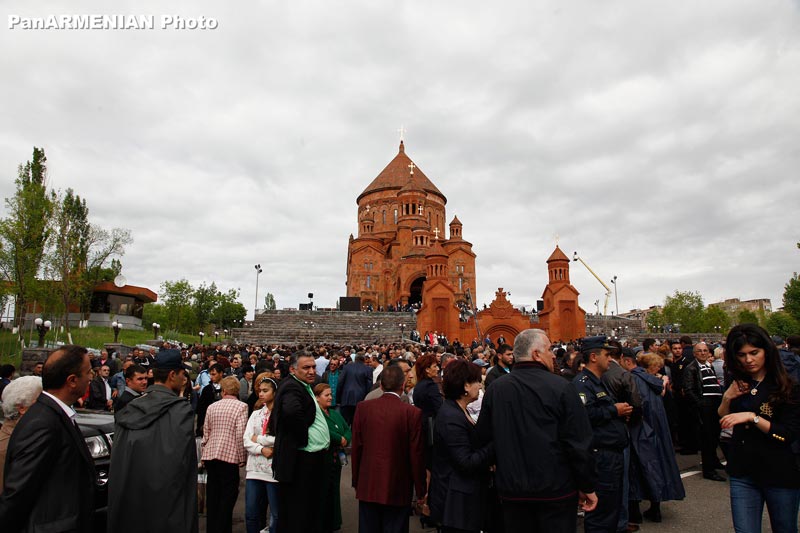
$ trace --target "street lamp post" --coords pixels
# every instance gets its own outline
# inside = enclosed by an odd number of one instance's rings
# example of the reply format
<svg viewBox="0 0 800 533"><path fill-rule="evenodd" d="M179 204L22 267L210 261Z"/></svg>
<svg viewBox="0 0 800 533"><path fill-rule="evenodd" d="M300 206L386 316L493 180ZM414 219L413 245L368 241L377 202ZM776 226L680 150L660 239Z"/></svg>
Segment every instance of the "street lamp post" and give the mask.
<svg viewBox="0 0 800 533"><path fill-rule="evenodd" d="M223 332L225 338L228 338L228 333L229 333L228 329L224 329Z"/></svg>
<svg viewBox="0 0 800 533"><path fill-rule="evenodd" d="M256 264L254 267L256 271L256 287L255 291L256 295L255 294L254 315L254 319L255 321L258 304L258 286L260 273L262 273L262 269L260 264Z"/></svg>
<svg viewBox="0 0 800 533"><path fill-rule="evenodd" d="M43 321L42 318L36 318L34 322L38 331L39 337L38 344L39 348L44 346L44 339L46 334L50 329L52 325L51 320Z"/></svg>
<svg viewBox="0 0 800 533"><path fill-rule="evenodd" d="M615 300L615 304L616 314L618 317L619 313L618 303L617 288L617 277L615 274L611 280L611 281L614 286Z"/></svg>
<svg viewBox="0 0 800 533"><path fill-rule="evenodd" d="M154 339L158 339L158 336L160 328L160 324L153 322L152 325L154 337Z"/></svg>
<svg viewBox="0 0 800 533"><path fill-rule="evenodd" d="M400 323L399 326L401 330L401 341L405 340L404 339L404 332L406 325L405 323Z"/></svg>
<svg viewBox="0 0 800 533"><path fill-rule="evenodd" d="M118 339L119 333L122 328L122 323L115 321L111 323L111 326L114 332L114 344L118 343Z"/></svg>
<svg viewBox="0 0 800 533"><path fill-rule="evenodd" d="M200 330L199 335L201 343L201 345L203 345L203 341L205 334L202 330L201 332Z"/></svg>
<svg viewBox="0 0 800 533"><path fill-rule="evenodd" d="M219 338L219 331L214 331L215 338L216 339L214 340L218 342Z"/></svg>

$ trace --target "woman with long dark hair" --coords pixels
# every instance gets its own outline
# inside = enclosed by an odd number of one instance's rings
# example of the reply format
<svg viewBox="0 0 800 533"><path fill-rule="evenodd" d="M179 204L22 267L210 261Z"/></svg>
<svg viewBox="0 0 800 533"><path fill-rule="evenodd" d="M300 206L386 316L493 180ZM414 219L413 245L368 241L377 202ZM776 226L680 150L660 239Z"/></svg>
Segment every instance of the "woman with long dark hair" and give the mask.
<svg viewBox="0 0 800 533"><path fill-rule="evenodd" d="M723 429L732 428L733 432L729 450L727 470L730 477L730 494L734 528L737 533L760 532L764 503L766 503L773 532L797 532L800 503L800 467L792 446L800 434L800 388L788 375L781 361L777 348L764 329L754 324L741 324L731 329L726 340L726 366L733 379L725 393L718 411Z"/></svg>

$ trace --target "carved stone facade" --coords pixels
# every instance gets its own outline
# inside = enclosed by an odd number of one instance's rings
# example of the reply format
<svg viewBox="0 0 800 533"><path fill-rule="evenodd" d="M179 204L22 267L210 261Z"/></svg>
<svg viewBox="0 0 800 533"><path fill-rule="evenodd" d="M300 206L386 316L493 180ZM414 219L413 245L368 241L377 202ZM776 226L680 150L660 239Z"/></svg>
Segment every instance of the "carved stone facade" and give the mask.
<svg viewBox="0 0 800 533"><path fill-rule="evenodd" d="M401 140L398 154L357 198L358 236L350 235L347 264L347 296L360 296L362 308L382 309L420 303L422 307L417 316L417 328L422 332L429 330L443 332L453 339L459 331L459 303L464 302L467 289L475 295L475 256L471 244L463 239L461 223L456 216L449 224L449 238L445 238L446 198L406 154L404 144Z"/></svg>

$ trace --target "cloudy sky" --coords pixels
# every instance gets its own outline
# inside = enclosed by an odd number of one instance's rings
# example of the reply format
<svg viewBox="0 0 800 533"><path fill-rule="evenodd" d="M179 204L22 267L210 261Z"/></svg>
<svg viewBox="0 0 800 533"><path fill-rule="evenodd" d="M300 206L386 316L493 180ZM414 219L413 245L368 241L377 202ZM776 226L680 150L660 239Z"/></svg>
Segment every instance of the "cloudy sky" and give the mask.
<svg viewBox="0 0 800 533"><path fill-rule="evenodd" d="M405 125L407 153L447 197L448 219L457 214L477 255L477 302L490 302L497 287L511 291L512 303L530 305L540 297L547 279L546 261L557 239L568 256L577 251L606 282L617 275L620 311L657 304L675 290L699 291L707 301L769 297L778 308L784 284L800 266L800 178L800 2L796 0L708 0L703 2L603 1L469 2L260 0L230 3L201 1L69 2L5 0L0 35L0 197L11 196L17 165L30 158L33 145L46 148L51 186L72 189L87 199L95 224L131 229L135 241L122 259L128 283L157 288L163 280L215 281L221 289L239 288L246 308L255 305L255 263L262 264L258 302L270 290L281 308L295 306L313 291L316 305L331 306L344 294L348 235L357 232L356 197L397 153L399 126ZM154 16L154 30L24 30L11 19L97 13ZM579 263L572 263L572 280L589 312L605 291ZM161 16L215 18L215 30L161 29Z"/></svg>

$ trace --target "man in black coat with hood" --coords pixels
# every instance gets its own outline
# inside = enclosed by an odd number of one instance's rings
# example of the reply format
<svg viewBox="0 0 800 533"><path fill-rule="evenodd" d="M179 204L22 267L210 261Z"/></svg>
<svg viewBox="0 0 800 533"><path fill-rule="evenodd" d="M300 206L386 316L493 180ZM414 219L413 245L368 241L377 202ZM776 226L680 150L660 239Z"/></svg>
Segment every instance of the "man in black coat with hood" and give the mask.
<svg viewBox="0 0 800 533"><path fill-rule="evenodd" d="M198 528L197 477L197 452L193 434L194 420L190 403L178 395L184 382L186 372L179 350L170 349L159 352L154 362L154 383L143 396L128 404L116 417L114 447L109 475L108 518L108 531L115 533L139 533L147 531L168 531L172 533L196 533Z"/></svg>

